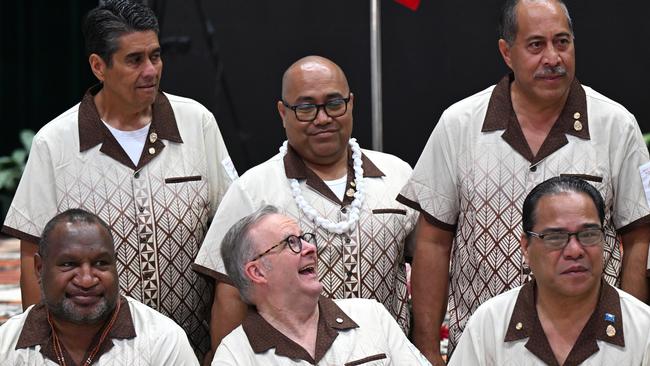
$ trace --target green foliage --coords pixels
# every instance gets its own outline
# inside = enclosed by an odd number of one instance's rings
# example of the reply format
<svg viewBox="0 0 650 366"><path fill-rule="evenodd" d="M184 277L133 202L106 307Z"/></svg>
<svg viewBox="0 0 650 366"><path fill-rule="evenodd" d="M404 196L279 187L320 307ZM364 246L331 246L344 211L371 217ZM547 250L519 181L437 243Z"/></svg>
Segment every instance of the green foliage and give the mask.
<svg viewBox="0 0 650 366"><path fill-rule="evenodd" d="M13 195L23 173L28 155L34 135L34 132L30 130L22 130L19 135L22 147L15 150L8 156L4 156L0 157L0 192L3 194L9 194Z"/></svg>
<svg viewBox="0 0 650 366"><path fill-rule="evenodd" d="M647 133L643 135L644 140L647 146L650 148L650 133Z"/></svg>
<svg viewBox="0 0 650 366"><path fill-rule="evenodd" d="M4 222L4 217L8 209L25 167L29 151L31 147L32 141L35 134L32 130L25 129L19 133L19 137L22 147L15 150L9 155L0 157L0 218Z"/></svg>

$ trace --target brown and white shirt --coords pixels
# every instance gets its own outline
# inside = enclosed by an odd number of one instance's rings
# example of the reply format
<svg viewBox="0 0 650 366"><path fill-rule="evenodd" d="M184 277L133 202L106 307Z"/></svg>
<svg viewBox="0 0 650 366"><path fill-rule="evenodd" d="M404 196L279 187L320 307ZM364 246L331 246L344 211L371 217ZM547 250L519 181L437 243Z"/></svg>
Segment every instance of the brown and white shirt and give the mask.
<svg viewBox="0 0 650 366"><path fill-rule="evenodd" d="M383 306L374 300L362 299L350 299L332 300L322 296L318 302L319 314L315 353L314 358L304 349L272 326L257 311L251 310L241 325L224 338L215 353L212 366L250 366L263 365L267 366L316 365L358 365L369 366L392 365L424 366L430 364L410 342L395 321Z"/></svg>
<svg viewBox="0 0 650 366"><path fill-rule="evenodd" d="M220 253L221 241L228 229L241 218L266 205L274 205L283 213L295 219L303 231L315 233L317 238L319 277L323 285L323 293L330 298L372 298L382 303L395 318L405 332L408 330L410 316L406 286L405 253L409 236L413 230L418 216L417 212L395 201L395 197L410 175L411 167L395 156L363 149L362 166L364 171L365 195L358 222L351 232L340 234L331 233L315 225L296 205L290 188L289 177L299 180L304 198L321 216L335 222L347 220L352 197L348 195L341 201L317 175L307 167L295 151L290 146L284 158L279 154L251 169L234 182L221 202L193 268L220 281L229 282ZM352 164L350 159L346 192L354 192Z"/></svg>
<svg viewBox="0 0 650 366"><path fill-rule="evenodd" d="M474 365L479 366L496 365L559 366L538 317L535 296L535 281L531 281L522 286L497 296L480 306L469 320L458 345L450 361L450 366ZM628 294L611 286L603 281L600 291L599 299L595 309L563 364L567 366L578 365L592 366L613 365L650 365L650 307Z"/></svg>
<svg viewBox="0 0 650 366"><path fill-rule="evenodd" d="M472 312L487 299L524 283L528 276L524 268L518 241L522 232L521 210L524 198L538 184L552 177L566 175L581 177L596 187L604 198L606 241L604 252L604 279L617 286L621 264L620 242L616 236L650 220L650 209L645 196L639 167L650 160L636 119L624 107L574 80L564 109L537 154L533 155L524 137L510 99L511 76L503 79L496 85L454 104L444 112L430 137L409 181L397 198L403 203L419 210L430 223L442 229L455 232L451 256L449 293L450 345L452 350Z"/></svg>
<svg viewBox="0 0 650 366"><path fill-rule="evenodd" d="M201 354L209 350L209 332L206 319L210 309L213 291L210 282L190 270L190 266L198 252L207 229L208 222L236 173L232 172L229 156L214 117L205 107L190 99L159 93L153 105L152 122L139 163L135 166L100 118L92 98L100 89L92 87L80 103L45 125L34 138L26 168L4 223L3 231L20 239L37 243L45 224L56 214L71 208L81 208L96 214L110 226L115 243L120 287L122 292L174 319L186 332L197 352Z"/></svg>
<svg viewBox="0 0 650 366"><path fill-rule="evenodd" d="M123 297L118 301L123 302L114 324L91 364L99 366L122 366L127 365L150 366L193 366L199 364L183 329L168 318L131 298ZM59 365L54 349L51 330L47 317L47 311L44 303L30 306L24 313L13 317L0 327L0 364L8 366L48 366ZM64 347L63 355L67 365L72 365L72 358ZM94 348L100 337L96 337L89 348Z"/></svg>

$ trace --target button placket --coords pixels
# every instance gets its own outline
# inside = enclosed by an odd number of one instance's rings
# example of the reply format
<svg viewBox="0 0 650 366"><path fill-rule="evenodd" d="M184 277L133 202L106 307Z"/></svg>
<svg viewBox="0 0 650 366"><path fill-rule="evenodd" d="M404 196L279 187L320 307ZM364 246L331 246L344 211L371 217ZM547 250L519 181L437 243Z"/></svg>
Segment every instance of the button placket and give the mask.
<svg viewBox="0 0 650 366"><path fill-rule="evenodd" d="M140 179L142 174L139 171L134 174L133 185L133 194L136 212L135 216L136 218L138 245L138 257L140 268L141 280L142 302L151 307L155 308L159 308L159 280L157 271L158 265L154 234L154 230L153 215L151 209L151 189L148 183L147 179Z"/></svg>

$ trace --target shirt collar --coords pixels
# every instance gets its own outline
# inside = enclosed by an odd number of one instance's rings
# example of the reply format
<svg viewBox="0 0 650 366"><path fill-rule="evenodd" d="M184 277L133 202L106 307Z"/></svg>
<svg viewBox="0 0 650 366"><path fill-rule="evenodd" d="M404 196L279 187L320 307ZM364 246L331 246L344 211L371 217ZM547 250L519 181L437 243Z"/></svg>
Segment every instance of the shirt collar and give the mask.
<svg viewBox="0 0 650 366"><path fill-rule="evenodd" d="M250 309L248 314L242 324L243 329L254 352L259 353L265 352L272 348L275 348L275 354L279 356L283 356L295 359L302 359L315 365L324 356L331 346L338 335L338 331L358 328L358 325L343 312L331 299L321 296L318 301L319 311L318 327L315 352L315 356L313 359L306 350L280 332L271 325L253 308Z"/></svg>
<svg viewBox="0 0 650 366"><path fill-rule="evenodd" d="M499 130L505 130L501 137L514 149L533 164L542 160L568 143L566 134L589 140L590 139L587 110L586 93L578 80L574 78L570 88L566 103L560 115L539 150L536 156L533 156L524 136L512 105L510 90L511 84L514 79L514 73L503 78L495 87L491 95L485 119L482 128L482 132L489 132Z"/></svg>
<svg viewBox="0 0 650 366"><path fill-rule="evenodd" d="M102 145L100 151L121 163L137 170L144 166L162 151L165 147L161 139L179 143L183 142L180 135L173 110L169 101L163 92L159 90L152 107L152 119L147 140L143 149L143 153L136 167L110 131L104 124L101 119L94 101L94 96L103 88L100 83L88 89L79 106L78 119L80 153L100 144Z"/></svg>
<svg viewBox="0 0 650 366"><path fill-rule="evenodd" d="M306 184L332 201L344 205L348 205L352 202L354 193L357 190L354 182L354 174L353 163L350 149L348 149L348 159L347 182L343 202L339 199L319 176L306 166L300 155L292 148L290 144L287 144L287 153L284 157L284 163L285 173L288 179L306 179ZM364 177L381 177L386 175L362 152L362 165Z"/></svg>
<svg viewBox="0 0 650 366"><path fill-rule="evenodd" d="M605 281L601 281L599 297L596 307L569 354L564 365L577 365L581 363L599 350L596 340L600 340L621 347L625 347L623 328L623 320L618 292ZM520 291L509 323L504 342L509 342L529 338L525 346L532 353L549 365L558 365L541 325L535 305L535 292L536 282L533 280L524 285Z"/></svg>
<svg viewBox="0 0 650 366"><path fill-rule="evenodd" d="M37 345L41 346L40 352L46 357L55 362L57 359L54 350L51 334L51 329L47 319L47 310L45 305L41 302L33 307L27 316L16 345L16 350L20 349L33 347ZM113 327L108 334L107 339L100 348L95 359L98 360L102 355L110 350L113 346L112 339L130 339L136 337L136 333L134 327L128 302L124 297L120 296L121 306ZM103 327L94 338L90 348L94 347L99 340ZM72 359L64 348L66 360L72 361Z"/></svg>

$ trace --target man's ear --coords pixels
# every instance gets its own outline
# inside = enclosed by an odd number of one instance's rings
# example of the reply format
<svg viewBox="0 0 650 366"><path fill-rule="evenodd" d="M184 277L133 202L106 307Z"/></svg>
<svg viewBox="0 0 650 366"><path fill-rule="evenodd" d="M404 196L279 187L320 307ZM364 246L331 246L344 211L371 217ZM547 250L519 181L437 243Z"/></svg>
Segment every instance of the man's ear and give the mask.
<svg viewBox="0 0 650 366"><path fill-rule="evenodd" d="M253 261L246 264L244 268L245 275L248 277L251 282L256 283L266 283L266 272L260 262L261 261Z"/></svg>
<svg viewBox="0 0 650 366"><path fill-rule="evenodd" d="M353 110L354 100L354 95L351 91L349 94L350 101L349 99L347 110L348 108L348 111L352 111Z"/></svg>
<svg viewBox="0 0 650 366"><path fill-rule="evenodd" d="M40 284L42 278L41 273L43 269L43 260L41 256L37 253L34 256L34 267L37 278L38 283Z"/></svg>
<svg viewBox="0 0 650 366"><path fill-rule="evenodd" d="M524 258L524 262L529 265L530 264L529 259L528 247L529 245L529 240L528 236L524 233L522 233L520 239L520 246L523 258Z"/></svg>
<svg viewBox="0 0 650 366"><path fill-rule="evenodd" d="M89 62L91 70L96 77L100 82L103 82L105 78L105 73L107 66L103 59L97 54L94 53L89 56Z"/></svg>
<svg viewBox="0 0 650 366"><path fill-rule="evenodd" d="M282 121L283 127L286 128L286 122L285 116L286 118L287 109L283 103L282 101L278 101L277 104L277 108Z"/></svg>
<svg viewBox="0 0 650 366"><path fill-rule="evenodd" d="M498 43L498 47L504 61L508 66L508 67L512 69L511 55L510 51L510 47L507 42L503 39L499 39Z"/></svg>

